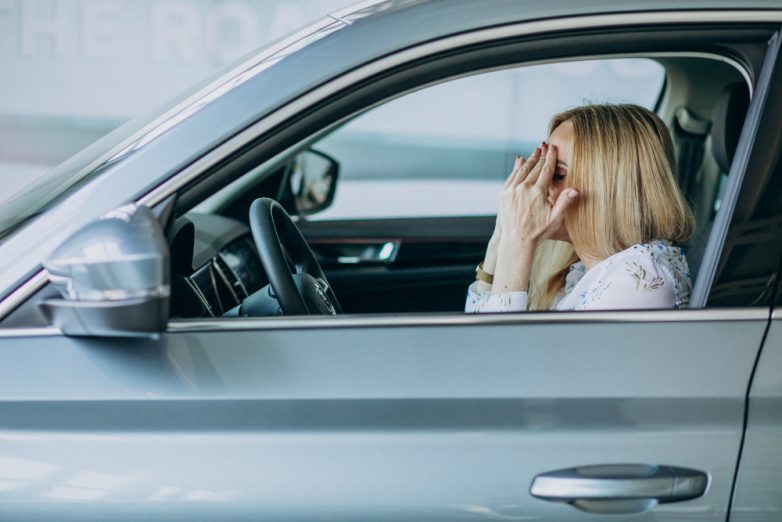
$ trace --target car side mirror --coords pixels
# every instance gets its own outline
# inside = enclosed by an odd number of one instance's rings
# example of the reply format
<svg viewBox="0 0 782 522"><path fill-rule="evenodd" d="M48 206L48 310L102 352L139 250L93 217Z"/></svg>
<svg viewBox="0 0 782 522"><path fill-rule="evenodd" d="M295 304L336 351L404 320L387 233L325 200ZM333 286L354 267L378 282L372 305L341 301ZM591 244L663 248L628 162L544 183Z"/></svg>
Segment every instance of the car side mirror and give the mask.
<svg viewBox="0 0 782 522"><path fill-rule="evenodd" d="M319 151L309 149L297 155L293 160L292 169L289 177L291 192L294 196L296 213L301 216L314 214L323 210L331 205L334 198L339 170L339 163L332 157Z"/></svg>
<svg viewBox="0 0 782 522"><path fill-rule="evenodd" d="M162 228L153 212L146 207L131 204L119 208L80 229L54 251L43 264L50 275L50 281L60 291L62 299L45 299L40 305L46 317L66 335L128 337L154 335L165 330L169 315L170 274L168 245L165 240Z"/></svg>

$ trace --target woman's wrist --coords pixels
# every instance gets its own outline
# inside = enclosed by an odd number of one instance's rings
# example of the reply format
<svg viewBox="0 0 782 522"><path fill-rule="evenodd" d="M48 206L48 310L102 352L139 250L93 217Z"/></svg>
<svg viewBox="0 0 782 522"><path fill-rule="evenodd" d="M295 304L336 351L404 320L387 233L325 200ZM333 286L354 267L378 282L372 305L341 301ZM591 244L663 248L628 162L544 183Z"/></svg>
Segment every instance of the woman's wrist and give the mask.
<svg viewBox="0 0 782 522"><path fill-rule="evenodd" d="M498 242L500 244L506 249L514 249L517 253L528 252L534 253L540 241L538 238L529 236L524 237L520 237L519 234L514 234L510 232L506 233L504 231Z"/></svg>
<svg viewBox="0 0 782 522"><path fill-rule="evenodd" d="M492 292L528 291L531 269L536 243L532 242L511 241L504 238L498 249L496 268L493 279Z"/></svg>
<svg viewBox="0 0 782 522"><path fill-rule="evenodd" d="M496 230L490 239L486 251L483 262L483 270L488 274L494 274L496 266L497 254L500 243L500 237Z"/></svg>

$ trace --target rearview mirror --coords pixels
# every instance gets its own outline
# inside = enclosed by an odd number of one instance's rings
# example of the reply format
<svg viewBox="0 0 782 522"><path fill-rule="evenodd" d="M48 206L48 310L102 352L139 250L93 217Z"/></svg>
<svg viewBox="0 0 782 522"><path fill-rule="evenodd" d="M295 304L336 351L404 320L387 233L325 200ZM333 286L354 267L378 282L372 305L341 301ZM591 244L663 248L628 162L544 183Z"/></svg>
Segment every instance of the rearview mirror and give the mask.
<svg viewBox="0 0 782 522"><path fill-rule="evenodd" d="M169 250L161 227L152 211L146 207L126 204L80 229L54 251L44 263L52 284L61 292L62 299L47 299L41 303L42 310L52 324L60 328L64 334L79 336L145 336L164 331L168 320L170 284Z"/></svg>
<svg viewBox="0 0 782 522"><path fill-rule="evenodd" d="M339 163L333 158L322 152L310 149L299 154L294 158L290 175L291 192L294 196L296 210L298 215L310 215L321 211L330 206L333 201L339 172Z"/></svg>

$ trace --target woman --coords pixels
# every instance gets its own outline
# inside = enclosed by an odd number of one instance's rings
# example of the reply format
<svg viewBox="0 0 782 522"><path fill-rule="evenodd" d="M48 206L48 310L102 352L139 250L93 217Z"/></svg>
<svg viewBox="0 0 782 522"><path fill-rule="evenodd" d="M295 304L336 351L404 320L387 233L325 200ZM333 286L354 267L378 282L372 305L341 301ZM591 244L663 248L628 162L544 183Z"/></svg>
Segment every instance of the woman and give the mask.
<svg viewBox="0 0 782 522"><path fill-rule="evenodd" d="M680 308L688 304L691 285L686 259L677 245L686 242L694 228L693 216L676 183L672 141L664 123L652 112L636 105L589 105L560 113L551 120L548 143L544 142L526 161L519 156L502 190L496 226L483 262L476 270L476 282L469 287L465 312L491 312L552 309L561 310Z"/></svg>

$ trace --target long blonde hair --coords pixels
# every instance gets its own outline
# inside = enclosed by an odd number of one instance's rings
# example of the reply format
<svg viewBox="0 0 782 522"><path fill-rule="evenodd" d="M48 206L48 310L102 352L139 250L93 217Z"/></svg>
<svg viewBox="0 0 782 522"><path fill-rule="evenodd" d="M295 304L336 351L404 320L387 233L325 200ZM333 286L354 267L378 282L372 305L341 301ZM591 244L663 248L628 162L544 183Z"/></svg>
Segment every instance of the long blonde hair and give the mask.
<svg viewBox="0 0 782 522"><path fill-rule="evenodd" d="M603 104L578 107L555 115L550 122L549 135L566 120L573 125L573 150L565 185L576 189L580 195L577 202L565 215L565 224L573 245L557 241L547 241L538 249L531 278L530 308L535 309L550 309L556 294L564 285L570 265L578 260L575 249L597 259L603 259L639 243L646 243L655 239L666 239L679 244L686 242L694 230L694 219L676 181L675 162L671 137L665 125L656 114L640 106L629 104Z"/></svg>

